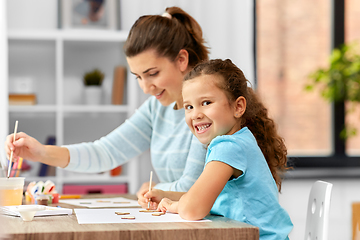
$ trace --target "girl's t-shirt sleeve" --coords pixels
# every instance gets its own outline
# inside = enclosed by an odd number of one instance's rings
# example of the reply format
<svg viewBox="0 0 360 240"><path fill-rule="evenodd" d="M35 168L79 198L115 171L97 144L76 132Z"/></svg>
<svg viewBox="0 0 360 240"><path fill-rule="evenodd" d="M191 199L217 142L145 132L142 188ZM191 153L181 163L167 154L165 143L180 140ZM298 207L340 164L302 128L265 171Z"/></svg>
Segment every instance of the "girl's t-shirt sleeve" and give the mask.
<svg viewBox="0 0 360 240"><path fill-rule="evenodd" d="M220 161L225 163L232 167L241 171L245 174L247 167L247 162L245 156L237 153L245 152L242 150L243 146L232 139L230 135L225 135L223 136L219 136L213 139L208 148L208 151L206 159L206 164L212 161Z"/></svg>

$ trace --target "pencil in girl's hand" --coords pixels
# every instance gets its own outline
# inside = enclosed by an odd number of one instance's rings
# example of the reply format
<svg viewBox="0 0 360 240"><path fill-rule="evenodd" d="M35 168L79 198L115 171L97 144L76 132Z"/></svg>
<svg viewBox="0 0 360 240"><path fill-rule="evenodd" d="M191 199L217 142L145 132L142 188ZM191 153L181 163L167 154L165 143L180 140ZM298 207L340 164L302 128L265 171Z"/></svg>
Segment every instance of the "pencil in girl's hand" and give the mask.
<svg viewBox="0 0 360 240"><path fill-rule="evenodd" d="M149 190L150 191L151 190L152 180L152 176L153 172L151 170L150 175ZM151 198L149 198L148 207L147 209L150 209L150 204Z"/></svg>
<svg viewBox="0 0 360 240"><path fill-rule="evenodd" d="M11 151L10 156L8 169L7 178L11 177L10 176L10 175L12 164L13 151ZM13 141L17 140L16 139L16 134L18 125L18 121L16 121L15 124L14 134Z"/></svg>

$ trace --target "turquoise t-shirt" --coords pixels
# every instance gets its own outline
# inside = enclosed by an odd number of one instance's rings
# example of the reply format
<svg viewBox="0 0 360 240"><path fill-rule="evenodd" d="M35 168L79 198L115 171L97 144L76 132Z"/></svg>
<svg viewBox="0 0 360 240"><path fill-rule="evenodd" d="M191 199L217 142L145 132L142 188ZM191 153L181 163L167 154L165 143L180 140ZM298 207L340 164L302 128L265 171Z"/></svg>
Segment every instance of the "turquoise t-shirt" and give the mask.
<svg viewBox="0 0 360 240"><path fill-rule="evenodd" d="M211 213L247 223L259 227L260 237L261 240L277 240L288 239L288 235L292 229L293 225L288 214L280 205L278 199L278 189L265 159L254 137L249 128L245 127L232 135L225 135L214 138L209 145L205 164L211 161L220 161L242 171L242 175L235 179L229 180L215 202L211 210Z"/></svg>

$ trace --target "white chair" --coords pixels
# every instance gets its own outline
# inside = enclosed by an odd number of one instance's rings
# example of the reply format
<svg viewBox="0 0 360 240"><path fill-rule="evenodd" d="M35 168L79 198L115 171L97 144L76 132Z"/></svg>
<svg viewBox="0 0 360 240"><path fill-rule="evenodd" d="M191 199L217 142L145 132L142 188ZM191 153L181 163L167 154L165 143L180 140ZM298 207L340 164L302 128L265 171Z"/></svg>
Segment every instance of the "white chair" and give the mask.
<svg viewBox="0 0 360 240"><path fill-rule="evenodd" d="M327 182L321 181L316 181L313 185L310 192L308 204L305 235L305 240L328 240L328 228L329 216L330 204L332 188L333 184Z"/></svg>

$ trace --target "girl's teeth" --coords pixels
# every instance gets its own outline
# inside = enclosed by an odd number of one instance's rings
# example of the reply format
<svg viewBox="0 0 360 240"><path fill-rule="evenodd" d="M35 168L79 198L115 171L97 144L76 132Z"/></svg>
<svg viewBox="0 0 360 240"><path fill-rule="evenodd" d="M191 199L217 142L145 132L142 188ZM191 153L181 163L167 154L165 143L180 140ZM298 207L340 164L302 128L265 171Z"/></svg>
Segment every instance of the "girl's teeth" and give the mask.
<svg viewBox="0 0 360 240"><path fill-rule="evenodd" d="M207 124L205 125L197 126L198 130L201 131L209 127L210 125L211 124Z"/></svg>

